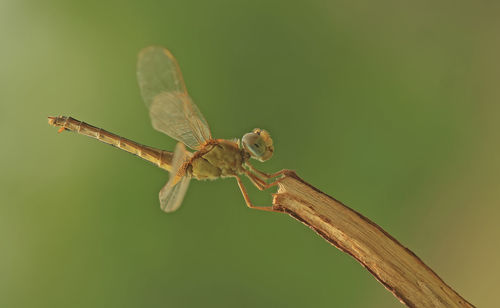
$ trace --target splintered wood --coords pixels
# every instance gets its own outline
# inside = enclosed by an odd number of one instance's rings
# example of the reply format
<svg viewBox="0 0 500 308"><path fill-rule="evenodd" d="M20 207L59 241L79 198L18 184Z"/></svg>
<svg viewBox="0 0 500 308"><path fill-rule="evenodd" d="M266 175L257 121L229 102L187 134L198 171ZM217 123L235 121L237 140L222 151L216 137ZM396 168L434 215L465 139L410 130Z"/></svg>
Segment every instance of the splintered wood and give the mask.
<svg viewBox="0 0 500 308"><path fill-rule="evenodd" d="M380 227L367 218L313 187L297 176L294 171L288 171L278 184L279 188L273 199L273 210L285 212L311 228L333 245L352 256L404 304L410 307L474 307L469 303L450 287L431 269L426 265L413 253Z"/></svg>

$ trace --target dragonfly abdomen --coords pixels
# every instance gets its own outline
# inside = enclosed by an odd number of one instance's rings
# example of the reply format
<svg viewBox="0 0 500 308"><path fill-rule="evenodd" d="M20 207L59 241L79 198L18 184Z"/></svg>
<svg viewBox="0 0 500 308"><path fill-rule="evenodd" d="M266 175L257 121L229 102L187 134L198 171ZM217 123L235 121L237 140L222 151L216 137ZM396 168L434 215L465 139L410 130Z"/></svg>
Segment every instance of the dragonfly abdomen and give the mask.
<svg viewBox="0 0 500 308"><path fill-rule="evenodd" d="M152 163L165 170L170 171L173 153L142 145L131 140L119 136L97 127L88 124L70 117L62 116L56 117L49 117L49 124L67 130L96 139L100 141L118 148L142 158Z"/></svg>

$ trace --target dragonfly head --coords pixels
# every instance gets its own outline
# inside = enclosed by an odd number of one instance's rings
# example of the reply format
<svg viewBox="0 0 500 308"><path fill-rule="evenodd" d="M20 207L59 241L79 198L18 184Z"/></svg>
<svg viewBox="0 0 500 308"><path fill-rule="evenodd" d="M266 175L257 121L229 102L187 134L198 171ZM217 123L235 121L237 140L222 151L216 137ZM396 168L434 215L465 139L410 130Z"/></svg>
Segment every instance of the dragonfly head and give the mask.
<svg viewBox="0 0 500 308"><path fill-rule="evenodd" d="M250 133L245 134L242 139L242 144L244 149L250 154L252 158L256 159L262 162L266 161L272 157L274 150L273 142L270 135L267 131L262 129L256 128Z"/></svg>

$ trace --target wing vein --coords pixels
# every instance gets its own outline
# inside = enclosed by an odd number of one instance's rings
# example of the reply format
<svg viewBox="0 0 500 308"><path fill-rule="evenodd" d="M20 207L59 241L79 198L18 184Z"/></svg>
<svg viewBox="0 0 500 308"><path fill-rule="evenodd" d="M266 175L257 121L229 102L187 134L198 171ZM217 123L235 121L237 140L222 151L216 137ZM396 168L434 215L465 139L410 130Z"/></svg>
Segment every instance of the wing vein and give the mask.
<svg viewBox="0 0 500 308"><path fill-rule="evenodd" d="M208 124L203 116L188 94L186 88L181 71L177 62L173 56L167 49L155 46L144 48L139 55L137 70L137 76L142 96L146 105L149 109L150 118L155 129L166 134L193 149L199 149L201 145L211 138L211 134Z"/></svg>

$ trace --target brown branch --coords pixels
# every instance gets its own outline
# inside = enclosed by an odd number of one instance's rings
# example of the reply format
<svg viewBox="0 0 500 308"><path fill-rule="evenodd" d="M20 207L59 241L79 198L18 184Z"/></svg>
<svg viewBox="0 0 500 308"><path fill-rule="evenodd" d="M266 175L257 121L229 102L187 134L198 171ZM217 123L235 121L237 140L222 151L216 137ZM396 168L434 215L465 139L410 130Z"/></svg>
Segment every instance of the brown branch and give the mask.
<svg viewBox="0 0 500 308"><path fill-rule="evenodd" d="M278 192L274 195L273 204L273 210L287 213L311 228L333 245L352 256L404 304L409 307L474 307L468 302L450 287L431 269L426 265L413 253L375 223L331 197L323 193L302 180L293 171L289 171L280 179Z"/></svg>

